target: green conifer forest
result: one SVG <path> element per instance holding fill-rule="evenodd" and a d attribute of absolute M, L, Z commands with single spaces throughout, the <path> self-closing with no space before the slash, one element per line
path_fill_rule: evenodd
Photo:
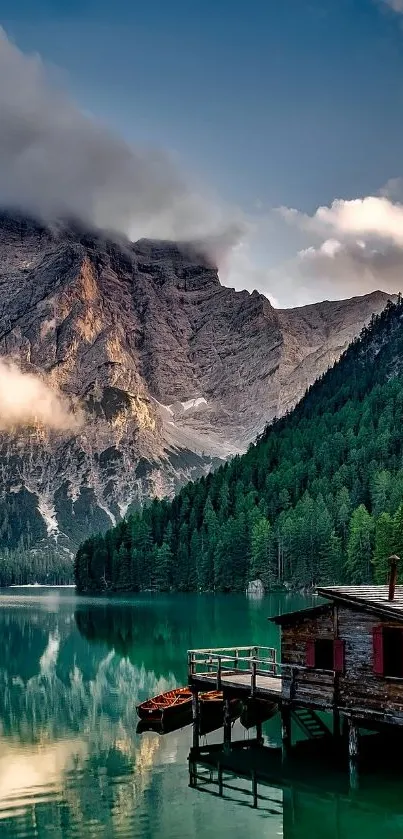
<path fill-rule="evenodd" d="M 156 500 L 106 533 L 86 540 L 78 551 L 75 562 L 75 579 L 79 591 L 139 591 L 143 590 L 216 591 L 243 591 L 248 581 L 260 577 L 268 589 L 286 584 L 300 588 L 329 583 L 386 582 L 387 558 L 392 551 L 403 555 L 403 306 L 400 298 L 396 304 L 389 303 L 344 353 L 340 361 L 312 386 L 294 411 L 271 424 L 245 455 L 236 457 L 207 477 L 185 486 L 172 501 Z"/>

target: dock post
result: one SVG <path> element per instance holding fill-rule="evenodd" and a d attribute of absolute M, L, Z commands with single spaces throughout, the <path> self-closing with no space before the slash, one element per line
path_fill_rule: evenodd
<path fill-rule="evenodd" d="M 257 775 L 255 770 L 252 770 L 252 788 L 253 804 L 253 808 L 257 809 L 258 807 L 258 788 Z"/>
<path fill-rule="evenodd" d="M 263 746 L 264 742 L 262 731 L 262 723 L 263 722 L 259 721 L 256 724 L 256 734 L 257 742 L 258 746 Z"/>
<path fill-rule="evenodd" d="M 334 707 L 333 716 L 333 736 L 337 742 L 340 738 L 341 734 L 341 730 L 340 713 L 338 709 Z"/>
<path fill-rule="evenodd" d="M 283 704 L 281 708 L 282 736 L 282 755 L 284 760 L 288 756 L 291 746 L 291 740 L 292 736 L 291 727 L 291 711 L 289 706 Z"/>
<path fill-rule="evenodd" d="M 349 758 L 349 765 L 350 785 L 351 789 L 358 789 L 358 771 L 359 749 L 359 729 L 355 722 L 350 717 L 348 720 L 348 736 Z"/>
<path fill-rule="evenodd" d="M 197 769 L 196 764 L 194 761 L 190 761 L 189 764 L 189 786 L 192 787 L 196 787 L 197 785 L 197 779 L 196 777 L 197 773 Z"/>
<path fill-rule="evenodd" d="M 200 709 L 199 696 L 198 691 L 193 691 L 192 698 L 192 711 L 193 733 L 193 748 L 198 750 L 199 746 L 199 741 L 200 719 Z"/>
<path fill-rule="evenodd" d="M 230 699 L 226 696 L 224 696 L 223 711 L 224 740 L 224 752 L 228 753 L 231 748 L 231 727 L 232 723 L 231 718 L 231 714 Z"/>
<path fill-rule="evenodd" d="M 218 793 L 221 798 L 223 795 L 223 771 L 221 763 L 219 762 L 217 767 L 218 773 L 218 788 L 219 792 Z"/>

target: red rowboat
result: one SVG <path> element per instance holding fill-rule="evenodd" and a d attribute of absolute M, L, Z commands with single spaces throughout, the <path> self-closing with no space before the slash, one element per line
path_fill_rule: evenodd
<path fill-rule="evenodd" d="M 188 688 L 176 688 L 146 701 L 137 706 L 137 714 L 143 720 L 159 722 L 168 717 L 179 715 L 189 716 L 189 722 L 191 721 L 192 693 Z"/>
<path fill-rule="evenodd" d="M 137 713 L 141 720 L 140 730 L 156 729 L 162 733 L 179 728 L 192 722 L 192 692 L 187 687 L 174 689 L 150 699 L 137 706 Z M 200 711 L 200 733 L 206 733 L 222 726 L 223 722 L 223 693 L 219 691 L 209 691 L 199 693 Z M 230 703 L 230 711 L 232 720 L 236 719 L 240 712 L 240 703 L 236 700 L 232 699 Z"/>
<path fill-rule="evenodd" d="M 223 726 L 223 707 L 224 699 L 222 691 L 211 691 L 199 694 L 200 706 L 200 721 L 199 732 L 202 736 Z M 231 720 L 234 721 L 239 717 L 241 710 L 241 704 L 238 699 L 231 698 L 230 703 L 230 712 Z"/>

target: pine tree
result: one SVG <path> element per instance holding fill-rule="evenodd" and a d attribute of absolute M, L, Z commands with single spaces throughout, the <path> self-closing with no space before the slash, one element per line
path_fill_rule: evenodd
<path fill-rule="evenodd" d="M 394 522 L 388 512 L 382 512 L 375 521 L 375 539 L 373 560 L 374 570 L 374 579 L 376 584 L 386 584 L 388 577 L 388 559 L 394 550 L 395 535 L 394 530 Z"/>
<path fill-rule="evenodd" d="M 372 512 L 375 517 L 379 516 L 381 513 L 389 510 L 389 500 L 392 482 L 392 477 L 390 472 L 384 469 L 384 470 L 376 472 L 371 483 L 371 490 Z"/>
<path fill-rule="evenodd" d="M 318 581 L 323 585 L 327 585 L 336 584 L 342 582 L 341 575 L 341 570 L 343 563 L 343 559 L 342 542 L 341 538 L 332 532 L 327 541 L 322 544 L 320 552 L 320 567 Z"/>
<path fill-rule="evenodd" d="M 346 574 L 348 582 L 356 585 L 371 582 L 371 564 L 373 551 L 374 531 L 374 523 L 365 506 L 362 503 L 353 513 L 351 517 L 347 547 Z"/>
<path fill-rule="evenodd" d="M 271 528 L 270 523 L 267 518 L 259 517 L 257 521 L 253 524 L 251 534 L 250 558 L 249 575 L 251 580 L 258 578 L 262 579 L 267 586 L 270 586 L 272 579 L 270 563 L 271 547 Z"/>
<path fill-rule="evenodd" d="M 154 547 L 154 584 L 157 591 L 169 591 L 171 586 L 172 572 L 172 561 L 173 559 L 170 544 L 165 540 L 160 547 Z"/>
<path fill-rule="evenodd" d="M 403 559 L 403 503 L 401 503 L 398 508 L 393 518 L 393 539 L 394 543 L 393 552 Z"/>
<path fill-rule="evenodd" d="M 118 564 L 118 574 L 116 582 L 116 591 L 130 591 L 132 586 L 131 561 L 130 552 L 126 545 L 122 542 L 119 549 L 117 562 Z"/>

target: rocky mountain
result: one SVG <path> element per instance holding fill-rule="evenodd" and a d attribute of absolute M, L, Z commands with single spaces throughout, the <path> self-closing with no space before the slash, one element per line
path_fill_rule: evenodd
<path fill-rule="evenodd" d="M 309 385 L 334 362 L 371 316 L 383 308 L 389 296 L 381 292 L 340 302 L 327 302 L 290 310 L 274 310 L 267 298 L 258 293 L 238 292 L 221 285 L 216 268 L 193 247 L 164 242 L 118 240 L 71 225 L 51 228 L 25 218 L 3 214 L 0 218 L 0 356 L 41 377 L 57 392 L 61 391 L 84 420 L 74 431 L 50 431 L 37 422 L 22 431 L 6 429 L 0 435 L 0 545 L 11 547 L 57 539 L 59 549 L 72 550 L 87 533 L 105 529 L 149 496 L 172 495 L 184 481 L 192 480 L 235 452 L 244 450 L 270 419 L 294 406 Z"/>

